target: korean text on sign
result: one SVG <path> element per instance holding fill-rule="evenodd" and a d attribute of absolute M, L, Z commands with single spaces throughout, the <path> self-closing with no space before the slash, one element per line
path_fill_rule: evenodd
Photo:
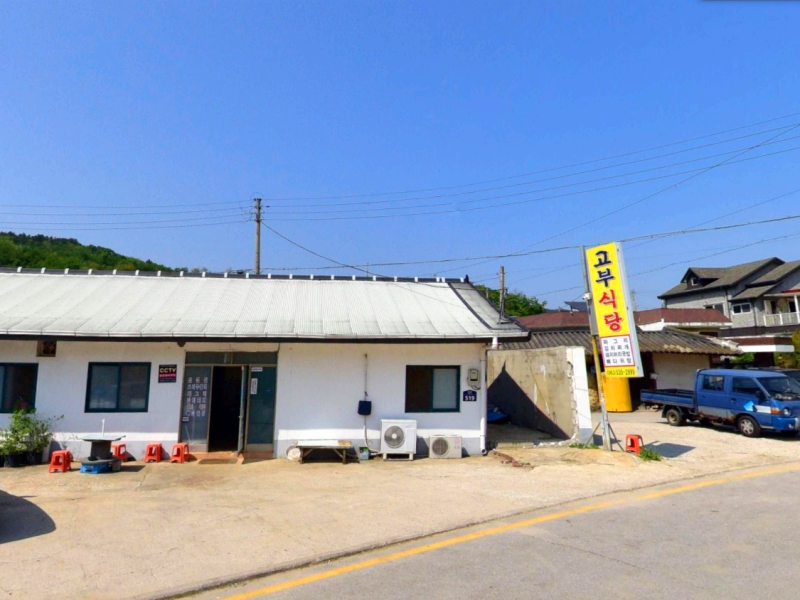
<path fill-rule="evenodd" d="M 627 284 L 621 250 L 615 242 L 586 250 L 587 268 L 592 298 L 592 309 L 595 319 L 606 376 L 614 377 L 632 377 L 641 376 L 640 358 L 634 320 L 628 297 Z"/>

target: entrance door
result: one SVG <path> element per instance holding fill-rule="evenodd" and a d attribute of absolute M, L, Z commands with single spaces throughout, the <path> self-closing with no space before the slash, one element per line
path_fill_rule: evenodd
<path fill-rule="evenodd" d="M 251 451 L 273 451 L 275 412 L 276 386 L 276 367 L 255 367 L 250 368 L 249 393 L 249 412 L 247 430 L 247 449 Z"/>
<path fill-rule="evenodd" d="M 242 367 L 214 366 L 213 371 L 210 412 L 208 446 L 209 451 L 236 451 L 238 445 L 240 408 L 242 391 Z"/>

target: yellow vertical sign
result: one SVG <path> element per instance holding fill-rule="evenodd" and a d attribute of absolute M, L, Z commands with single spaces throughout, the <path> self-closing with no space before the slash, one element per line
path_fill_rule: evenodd
<path fill-rule="evenodd" d="M 595 320 L 606 377 L 642 377 L 640 352 L 621 248 L 619 244 L 614 242 L 586 249 L 586 262 L 592 301 L 592 314 Z"/>

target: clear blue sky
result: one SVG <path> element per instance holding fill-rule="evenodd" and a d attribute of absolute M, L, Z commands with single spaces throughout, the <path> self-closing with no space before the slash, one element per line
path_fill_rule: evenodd
<path fill-rule="evenodd" d="M 800 127 L 800 115 L 642 154 L 565 169 L 561 167 L 654 147 L 800 112 L 800 2 L 685 1 L 681 2 L 125 2 L 0 2 L 0 229 L 66 236 L 175 266 L 252 268 L 254 224 L 242 221 L 242 209 L 255 194 L 266 198 L 265 222 L 291 239 L 347 264 L 418 261 L 597 243 L 694 225 L 716 218 L 715 225 L 800 213 L 800 193 L 731 215 L 727 214 L 800 187 Z M 720 266 L 771 255 L 800 259 L 800 236 L 731 251 L 735 247 L 800 231 L 800 220 L 781 223 L 625 246 L 629 274 L 661 269 L 630 279 L 642 307 L 657 306 L 656 295 L 675 284 L 689 265 Z M 577 249 L 501 260 L 372 268 L 375 272 L 395 275 L 466 274 L 491 284 L 499 264 L 506 266 L 509 287 L 539 296 L 553 307 L 580 294 L 580 275 Z M 276 268 L 330 266 L 264 231 L 262 266 Z M 464 185 L 501 178 L 505 181 L 433 192 L 316 200 L 287 199 L 351 196 Z M 694 178 L 591 225 L 582 225 L 695 174 Z M 697 168 L 782 152 L 702 172 Z M 195 226 L 154 229 L 153 224 Z"/>

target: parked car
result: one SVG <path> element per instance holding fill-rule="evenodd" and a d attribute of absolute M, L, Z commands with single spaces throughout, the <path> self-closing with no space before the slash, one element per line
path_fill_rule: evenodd
<path fill-rule="evenodd" d="M 641 394 L 643 404 L 662 406 L 662 415 L 672 426 L 680 426 L 689 421 L 698 421 L 702 423 L 726 424 L 735 426 L 741 434 L 747 437 L 757 437 L 764 430 L 796 434 L 800 429 L 800 381 L 780 371 L 755 370 L 702 369 L 696 373 L 694 390 L 644 390 Z"/>

